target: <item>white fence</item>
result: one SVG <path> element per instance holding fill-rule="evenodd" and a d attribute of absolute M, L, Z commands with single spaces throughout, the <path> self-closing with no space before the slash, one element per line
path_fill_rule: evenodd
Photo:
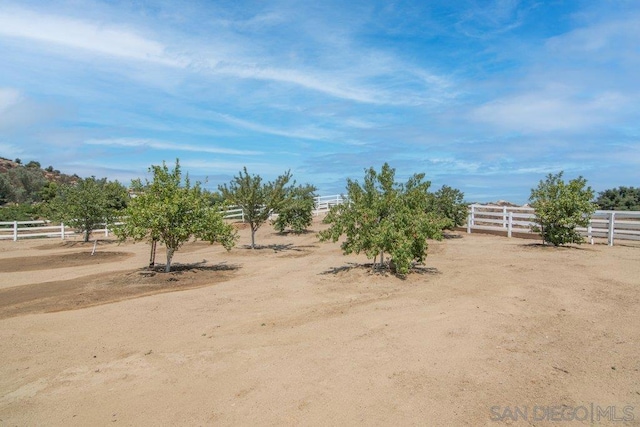
<path fill-rule="evenodd" d="M 319 196 L 315 197 L 315 204 L 313 212 L 314 217 L 327 212 L 334 206 L 344 203 L 346 199 L 341 195 L 330 195 L 328 196 Z M 223 215 L 225 219 L 233 219 L 245 221 L 243 209 L 236 206 L 230 206 L 229 209 L 223 211 Z M 277 216 L 277 212 L 272 212 L 271 217 Z"/>
<path fill-rule="evenodd" d="M 16 241 L 23 238 L 56 237 L 63 239 L 78 234 L 72 229 L 63 223 L 58 225 L 52 225 L 51 221 L 40 220 L 38 221 L 18 221 L 0 222 L 0 240 L 11 240 Z M 314 215 L 328 212 L 331 207 L 344 202 L 342 195 L 332 195 L 330 196 L 317 196 L 315 202 Z M 244 221 L 245 219 L 243 209 L 233 206 L 223 211 L 224 219 Z M 104 228 L 92 230 L 92 233 L 103 233 L 106 238 L 112 232 L 104 223 Z"/>
<path fill-rule="evenodd" d="M 37 221 L 22 221 L 0 222 L 0 239 L 11 239 L 14 241 L 24 238 L 51 237 L 58 237 L 64 240 L 65 238 L 76 234 L 77 233 L 63 223 L 56 225 L 52 225 L 50 221 L 39 220 Z M 108 238 L 110 231 L 105 223 L 105 227 L 101 229 L 94 229 L 91 233 L 103 233 Z"/>
<path fill-rule="evenodd" d="M 474 230 L 480 230 L 506 232 L 508 237 L 512 237 L 513 233 L 532 233 L 531 228 L 535 216 L 533 208 L 523 207 L 512 207 L 489 205 L 479 205 L 475 204 L 470 206 L 467 224 L 467 232 L 470 233 Z M 577 228 L 579 232 L 593 243 L 593 238 L 606 238 L 611 247 L 616 239 L 625 240 L 640 240 L 640 211 L 602 211 L 598 210 L 593 214 L 587 228 Z"/>
<path fill-rule="evenodd" d="M 234 209 L 228 209 L 223 211 L 223 218 L 226 219 L 238 219 L 244 222 L 244 212 L 242 208 L 231 207 Z"/>
<path fill-rule="evenodd" d="M 346 198 L 341 195 L 331 195 L 329 196 L 319 196 L 315 198 L 315 202 L 314 215 L 316 216 L 321 213 L 325 213 L 329 211 L 332 207 L 337 205 L 342 204 L 346 201 Z"/>
<path fill-rule="evenodd" d="M 482 205 L 474 204 L 469 206 L 469 213 L 467 223 L 467 233 L 477 230 L 505 232 L 508 237 L 512 237 L 513 233 L 531 233 L 534 216 L 534 209 L 527 207 L 508 207 L 492 205 Z M 613 245 L 615 239 L 640 241 L 640 211 L 596 211 L 591 218 L 588 228 L 578 228 L 578 231 L 593 243 L 593 238 L 606 238 L 609 245 Z M 11 239 L 15 241 L 22 238 L 51 237 L 58 237 L 62 239 L 77 234 L 65 224 L 54 225 L 49 221 L 39 221 L 20 221 L 0 222 L 0 239 Z M 343 195 L 317 196 L 315 201 L 314 216 L 330 211 L 331 207 L 347 202 Z M 225 219 L 245 221 L 243 208 L 232 207 L 222 212 Z M 105 228 L 92 230 L 92 233 L 103 233 L 106 238 L 112 232 L 105 224 Z"/>

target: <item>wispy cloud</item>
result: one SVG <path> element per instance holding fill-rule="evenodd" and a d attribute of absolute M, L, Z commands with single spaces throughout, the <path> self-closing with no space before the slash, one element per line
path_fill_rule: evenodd
<path fill-rule="evenodd" d="M 39 13 L 23 9 L 4 8 L 0 10 L 0 36 L 25 38 L 30 40 L 84 50 L 106 55 L 146 61 L 150 61 L 172 66 L 183 66 L 184 63 L 168 56 L 163 45 L 147 38 L 129 29 L 95 22 Z"/>
<path fill-rule="evenodd" d="M 600 186 L 617 183 L 630 185 L 637 176 L 640 127 L 640 83 L 637 76 L 640 65 L 640 6 L 634 2 L 540 2 L 535 0 L 359 2 L 328 0 L 303 8 L 287 0 L 236 2 L 107 2 L 99 0 L 62 1 L 54 7 L 42 0 L 4 0 L 0 6 L 0 57 L 3 61 L 0 86 L 0 150 L 29 157 L 70 173 L 105 173 L 112 177 L 139 176 L 149 164 L 179 156 L 185 169 L 192 168 L 201 176 L 229 177 L 246 165 L 252 173 L 276 175 L 290 168 L 303 180 L 342 191 L 345 177 L 360 178 L 364 168 L 389 162 L 400 174 L 424 171 L 436 186 L 445 183 L 492 198 L 525 197 L 543 174 L 564 169 L 597 179 Z"/>
<path fill-rule="evenodd" d="M 4 88 L 0 87 L 0 114 L 2 114 L 6 111 L 12 106 L 18 103 L 21 97 L 20 93 L 18 90 L 11 88 Z"/>
<path fill-rule="evenodd" d="M 523 17 L 528 7 L 519 0 L 491 0 L 469 5 L 469 6 L 456 24 L 456 28 L 466 36 L 480 38 L 494 37 L 499 34 L 512 30 L 522 25 Z"/>
<path fill-rule="evenodd" d="M 396 105 L 415 105 L 433 101 L 442 95 L 442 89 L 447 86 L 445 78 L 407 64 L 380 52 L 369 56 L 373 62 L 365 56 L 355 62 L 351 56 L 350 65 L 334 63 L 340 67 L 334 69 L 300 66 L 293 68 L 273 66 L 273 62 L 279 62 L 278 56 L 258 58 L 242 45 L 242 39 L 233 38 L 234 50 L 227 47 L 214 50 L 202 40 L 194 38 L 180 45 L 168 45 L 155 39 L 151 30 L 148 36 L 138 29 L 106 23 L 41 13 L 19 8 L 0 8 L 0 35 L 60 46 L 99 55 L 159 64 L 205 74 L 272 82 L 295 86 L 337 98 L 362 103 Z M 407 92 L 401 97 L 379 84 L 367 84 L 366 79 L 383 77 L 387 80 L 400 76 L 421 85 L 420 92 Z M 347 60 L 352 53 L 351 48 L 344 52 L 333 52 L 338 57 Z"/>
<path fill-rule="evenodd" d="M 545 133 L 560 131 L 584 131 L 611 122 L 612 115 L 625 109 L 629 103 L 629 99 L 621 93 L 603 93 L 591 98 L 584 96 L 558 93 L 558 90 L 548 90 L 522 94 L 492 101 L 477 108 L 470 114 L 473 120 L 491 124 L 506 131 Z"/>
<path fill-rule="evenodd" d="M 111 139 L 90 139 L 84 142 L 88 145 L 96 145 L 112 147 L 127 147 L 144 148 L 160 150 L 166 150 L 188 152 L 194 152 L 218 154 L 249 156 L 257 156 L 265 153 L 253 150 L 241 150 L 210 146 L 198 146 L 194 145 L 173 143 L 148 139 L 128 138 L 113 138 Z"/>
<path fill-rule="evenodd" d="M 312 126 L 305 128 L 278 128 L 257 123 L 228 115 L 229 114 L 214 113 L 213 117 L 221 121 L 237 127 L 261 133 L 287 137 L 320 141 L 330 141 L 340 140 L 340 134 L 329 129 Z"/>

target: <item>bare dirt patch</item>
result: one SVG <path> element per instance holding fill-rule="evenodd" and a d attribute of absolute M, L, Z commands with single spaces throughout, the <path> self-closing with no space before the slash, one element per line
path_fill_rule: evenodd
<path fill-rule="evenodd" d="M 28 314 L 53 312 L 77 309 L 160 293 L 180 291 L 213 285 L 230 279 L 238 268 L 234 265 L 219 264 L 214 266 L 196 265 L 176 265 L 170 273 L 161 272 L 161 266 L 153 270 L 148 269 L 117 273 L 105 273 L 88 276 L 76 279 L 32 284 L 4 289 L 0 289 L 0 319 Z"/>
<path fill-rule="evenodd" d="M 78 252 L 50 255 L 8 258 L 0 259 L 0 272 L 13 272 L 43 270 L 90 265 L 94 264 L 97 265 L 121 261 L 132 256 L 131 253 L 124 252 L 98 251 L 92 255 L 90 251 Z"/>
<path fill-rule="evenodd" d="M 91 251 L 95 244 L 99 248 L 111 246 L 116 246 L 120 243 L 116 240 L 112 239 L 99 239 L 97 240 L 90 240 L 89 242 L 85 242 L 82 240 L 68 240 L 34 245 L 32 249 L 43 250 L 72 249 L 83 249 Z"/>
<path fill-rule="evenodd" d="M 430 242 L 426 262 L 404 280 L 389 274 L 371 273 L 371 261 L 362 256 L 342 256 L 338 243 L 319 243 L 314 234 L 324 226 L 316 222 L 312 233 L 278 235 L 266 225 L 257 232 L 258 250 L 245 249 L 251 230 L 241 228 L 239 246 L 228 252 L 216 245 L 189 242 L 174 256 L 179 270 L 169 275 L 141 270 L 149 260 L 148 244 L 123 244 L 116 250 L 133 254 L 133 258 L 86 267 L 0 273 L 0 282 L 13 282 L 0 296 L 0 424 L 15 425 L 416 425 L 489 426 L 500 425 L 587 425 L 577 421 L 559 422 L 509 419 L 516 407 L 531 412 L 536 404 L 555 417 L 556 411 L 570 415 L 577 407 L 617 408 L 594 425 L 640 425 L 640 278 L 639 243 L 562 248 L 537 246 L 538 242 L 488 235 L 460 233 L 441 242 Z M 46 242 L 0 242 L 0 255 L 12 258 L 75 253 L 85 246 L 37 248 Z M 617 421 L 628 407 L 633 407 L 634 420 Z M 158 261 L 163 262 L 164 248 L 158 248 Z"/>

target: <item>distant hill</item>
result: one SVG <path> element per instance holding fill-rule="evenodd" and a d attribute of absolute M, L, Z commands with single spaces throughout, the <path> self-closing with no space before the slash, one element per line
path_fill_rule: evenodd
<path fill-rule="evenodd" d="M 43 169 L 38 161 L 31 161 L 26 164 L 22 164 L 18 159 L 12 160 L 0 156 L 0 204 L 17 203 L 31 203 L 41 201 L 40 191 L 51 182 L 59 184 L 73 183 L 81 178 L 76 175 L 70 175 L 62 173 L 51 166 Z"/>

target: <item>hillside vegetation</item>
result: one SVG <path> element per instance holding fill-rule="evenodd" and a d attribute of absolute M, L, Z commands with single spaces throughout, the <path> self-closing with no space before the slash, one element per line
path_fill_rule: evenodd
<path fill-rule="evenodd" d="M 56 170 L 51 165 L 43 169 L 38 161 L 31 161 L 24 165 L 19 158 L 13 161 L 0 156 L 0 204 L 6 204 L 15 203 L 19 204 L 26 203 L 32 203 L 42 201 L 42 192 L 50 183 L 63 184 L 70 184 L 76 182 L 80 178 L 76 175 L 68 175 Z"/>

